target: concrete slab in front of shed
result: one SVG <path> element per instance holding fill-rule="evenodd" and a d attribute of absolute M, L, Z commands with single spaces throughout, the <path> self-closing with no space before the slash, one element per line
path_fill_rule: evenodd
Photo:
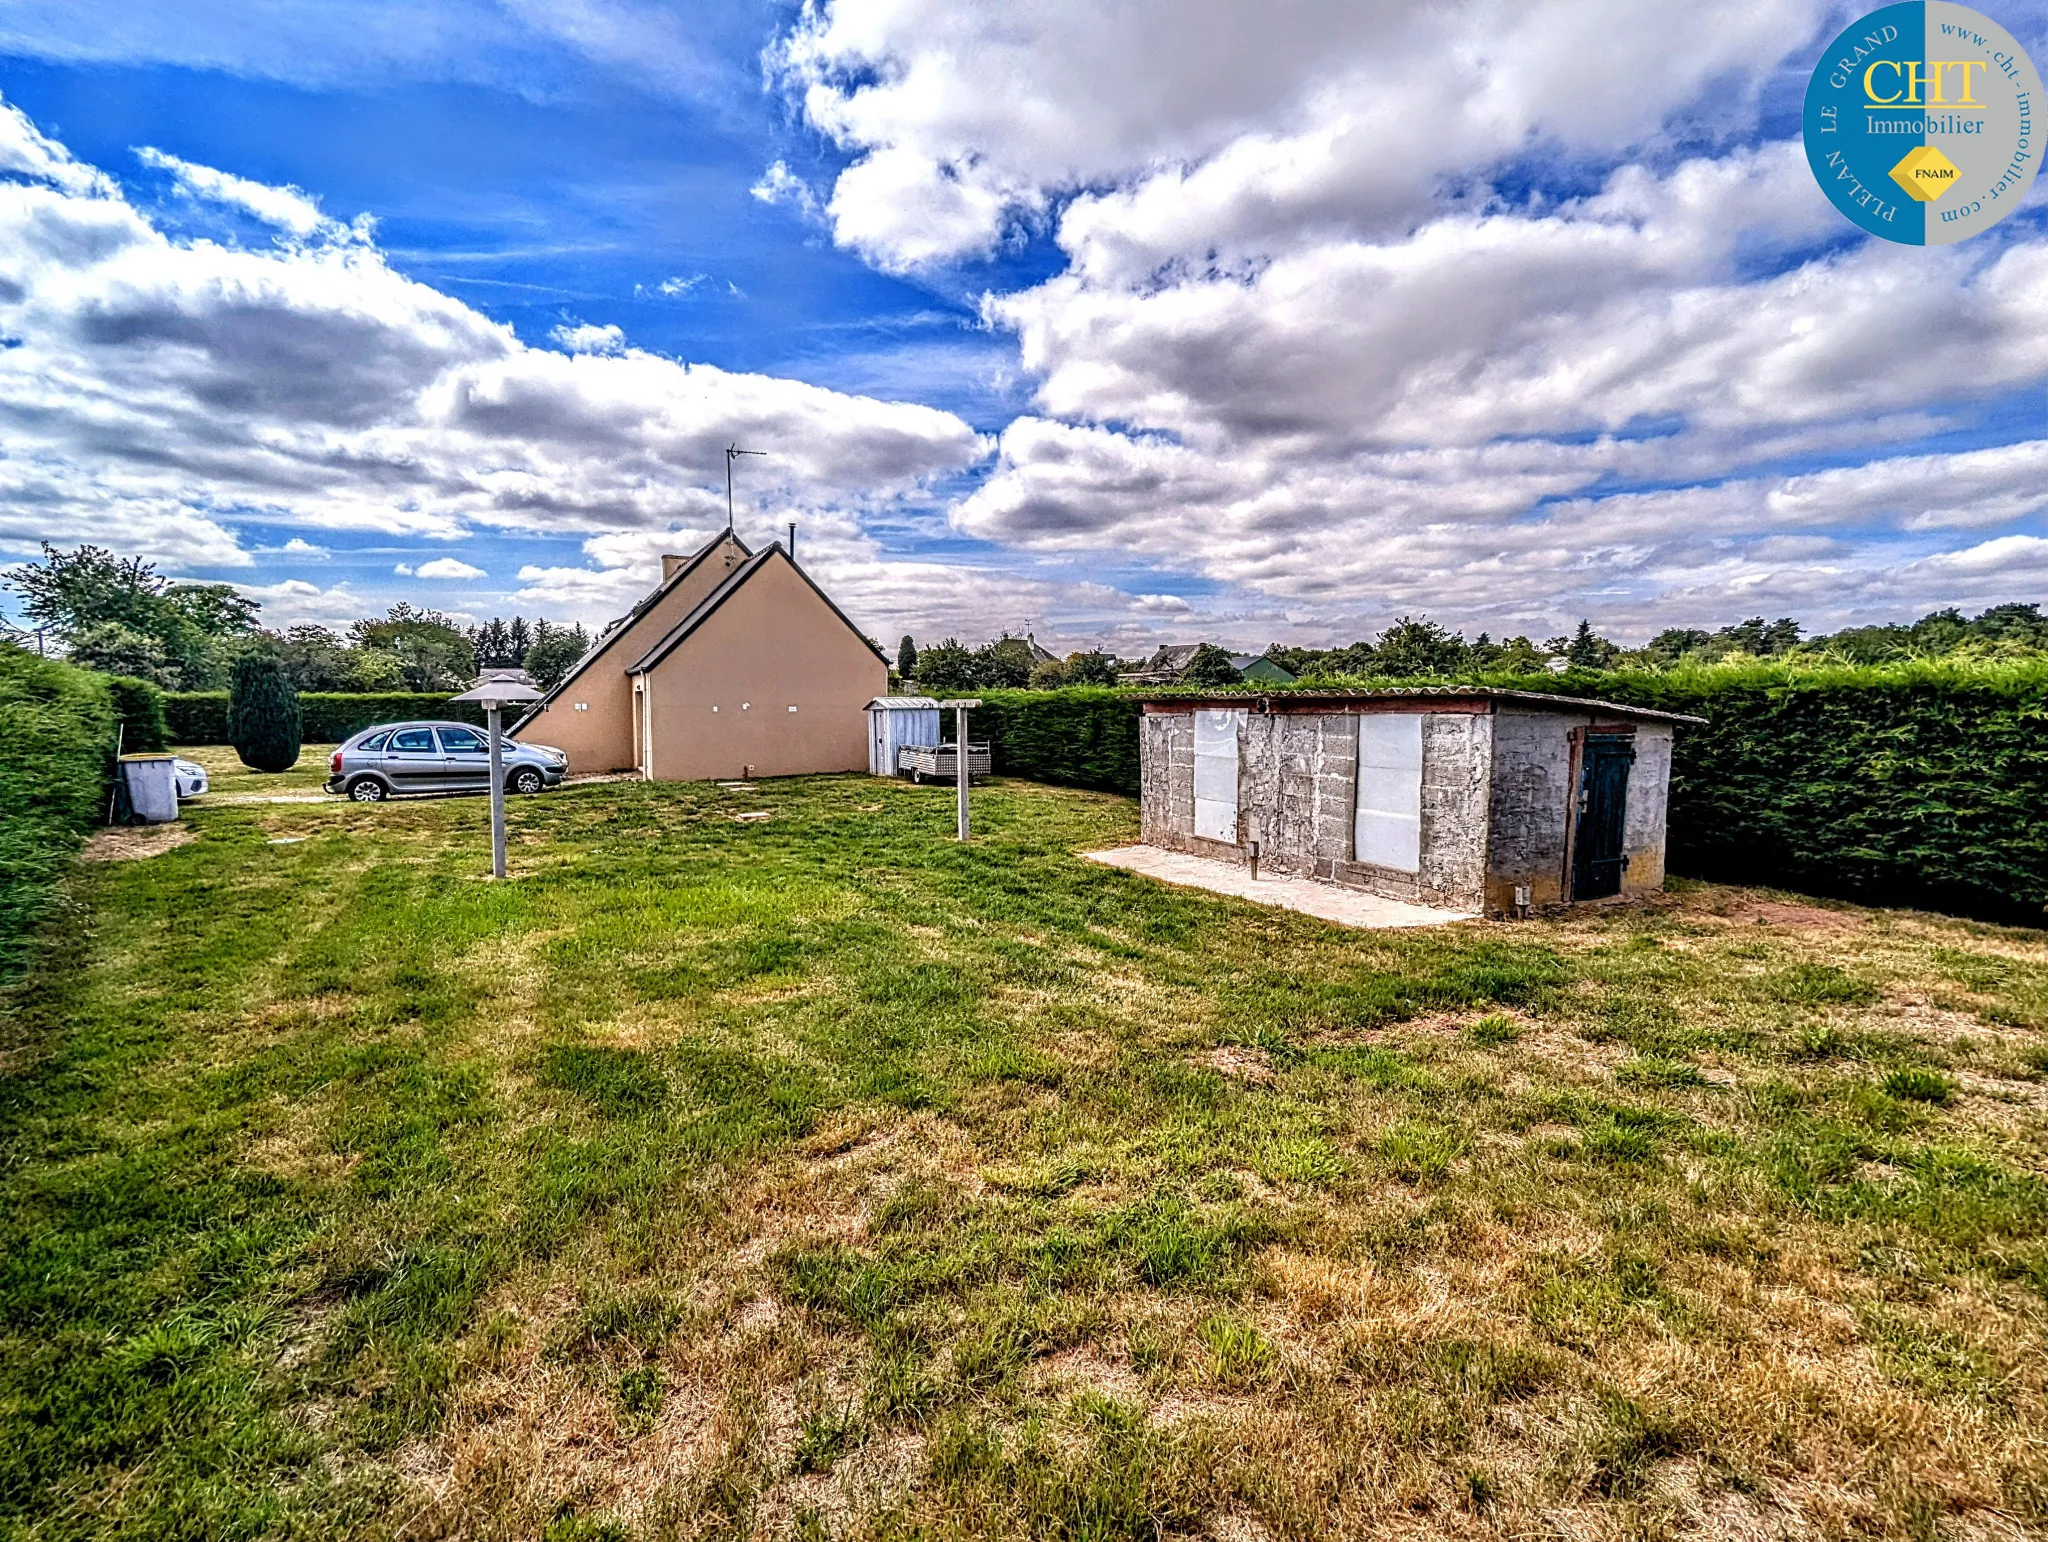
<path fill-rule="evenodd" d="M 1475 918 L 1467 914 L 1385 898 L 1357 889 L 1270 874 L 1253 881 L 1246 866 L 1139 845 L 1082 854 L 1090 860 L 1146 875 L 1167 883 L 1197 888 L 1308 914 L 1339 924 L 1364 929 L 1414 928 Z"/>

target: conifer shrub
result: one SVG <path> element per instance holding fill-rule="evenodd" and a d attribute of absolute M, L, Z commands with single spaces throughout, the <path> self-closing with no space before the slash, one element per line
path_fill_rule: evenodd
<path fill-rule="evenodd" d="M 299 697 L 278 660 L 262 655 L 248 655 L 236 662 L 229 698 L 229 738 L 241 761 L 252 770 L 281 773 L 295 764 L 300 754 L 302 721 Z"/>

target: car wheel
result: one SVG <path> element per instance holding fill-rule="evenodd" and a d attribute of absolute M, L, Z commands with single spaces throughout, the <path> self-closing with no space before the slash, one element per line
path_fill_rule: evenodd
<path fill-rule="evenodd" d="M 362 777 L 349 784 L 346 790 L 349 798 L 353 801 L 367 803 L 383 801 L 387 798 L 387 790 L 381 782 L 372 777 Z"/>
<path fill-rule="evenodd" d="M 537 794 L 543 790 L 544 780 L 542 774 L 537 770 L 530 768 L 521 768 L 513 773 L 509 780 L 509 789 L 516 794 L 525 795 Z"/>

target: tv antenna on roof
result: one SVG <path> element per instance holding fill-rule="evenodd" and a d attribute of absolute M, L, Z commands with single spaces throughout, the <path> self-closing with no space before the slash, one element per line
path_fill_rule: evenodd
<path fill-rule="evenodd" d="M 739 448 L 735 443 L 726 447 L 725 454 L 726 477 L 728 498 L 728 530 L 732 531 L 734 523 L 733 502 L 733 464 L 738 457 L 749 455 L 766 457 L 767 452 Z"/>

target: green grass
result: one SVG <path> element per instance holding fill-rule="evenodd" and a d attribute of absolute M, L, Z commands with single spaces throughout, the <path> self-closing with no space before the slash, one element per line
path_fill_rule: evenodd
<path fill-rule="evenodd" d="M 720 787 L 587 785 L 512 804 L 512 882 L 489 882 L 484 802 L 236 802 L 304 794 L 325 772 L 313 747 L 293 772 L 259 778 L 210 755 L 216 791 L 188 816 L 199 838 L 145 860 L 82 864 L 34 974 L 7 1000 L 0 1146 L 0 1532 L 41 1538 L 922 1536 L 1164 1537 L 1244 1516 L 1275 1537 L 1576 1528 L 1674 1534 L 1701 1505 L 1908 1537 L 1932 1514 L 2048 1523 L 2042 1342 L 2048 1281 L 2039 935 L 1862 911 L 1823 931 L 1753 921 L 1743 892 L 1682 884 L 1666 902 L 1525 924 L 1370 934 L 1154 883 L 1074 856 L 1135 835 L 1128 801 L 1007 782 L 977 794 L 975 842 L 951 842 L 951 793 L 847 777 Z"/>

